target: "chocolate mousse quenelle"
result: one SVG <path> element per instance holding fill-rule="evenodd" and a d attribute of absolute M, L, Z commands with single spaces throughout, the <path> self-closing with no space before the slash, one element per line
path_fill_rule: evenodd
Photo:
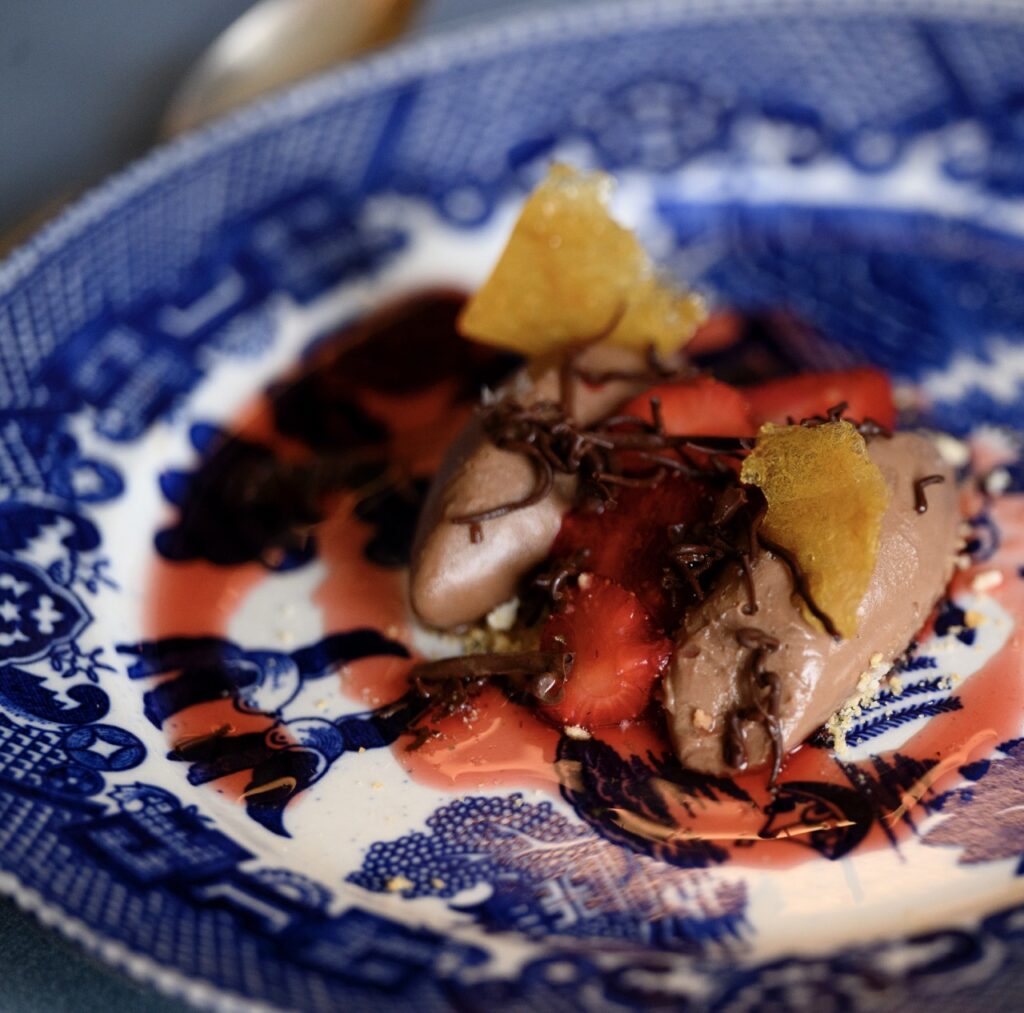
<path fill-rule="evenodd" d="M 426 626 L 464 636 L 467 654 L 417 665 L 410 678 L 426 703 L 419 735 L 430 735 L 430 719 L 472 706 L 473 693 L 489 679 L 576 736 L 660 712 L 681 763 L 717 775 L 762 765 L 774 781 L 783 758 L 864 688 L 864 679 L 902 654 L 950 580 L 958 544 L 957 492 L 953 475 L 928 438 L 892 431 L 894 412 L 888 380 L 874 369 L 810 375 L 736 389 L 692 369 L 681 351 L 704 317 L 700 301 L 661 280 L 634 236 L 608 216 L 609 179 L 556 165 L 528 200 L 495 270 L 462 313 L 460 326 L 466 337 L 521 352 L 527 363 L 500 390 L 485 393 L 475 417 L 450 449 L 419 520 L 410 575 L 411 607 Z"/>

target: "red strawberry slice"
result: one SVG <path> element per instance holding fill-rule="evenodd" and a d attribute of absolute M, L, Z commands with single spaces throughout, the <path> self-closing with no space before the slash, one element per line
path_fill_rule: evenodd
<path fill-rule="evenodd" d="M 656 385 L 624 405 L 621 414 L 637 416 L 653 423 L 652 397 L 660 398 L 662 415 L 667 433 L 682 435 L 727 436 L 753 435 L 756 431 L 744 393 L 729 385 L 708 377 Z"/>
<path fill-rule="evenodd" d="M 737 312 L 721 311 L 709 316 L 698 328 L 686 346 L 687 354 L 691 356 L 698 356 L 722 351 L 740 340 L 745 324 L 743 316 Z"/>
<path fill-rule="evenodd" d="M 559 703 L 542 707 L 541 713 L 560 724 L 596 728 L 617 724 L 639 717 L 648 706 L 653 685 L 668 663 L 673 644 L 652 622 L 635 595 L 604 578 L 591 577 L 586 588 L 577 588 L 567 593 L 562 608 L 548 619 L 541 638 L 542 649 L 570 651 L 575 658 Z"/>
<path fill-rule="evenodd" d="M 588 571 L 613 581 L 637 595 L 647 612 L 665 629 L 674 624 L 685 598 L 674 609 L 672 597 L 663 586 L 663 572 L 669 561 L 669 525 L 691 525 L 706 517 L 712 506 L 711 487 L 687 477 L 672 474 L 653 487 L 625 488 L 616 491 L 616 501 L 598 510 L 579 508 L 566 514 L 552 550 L 555 559 L 571 559 L 581 549 L 589 549 L 585 567 Z"/>
<path fill-rule="evenodd" d="M 859 421 L 869 418 L 889 428 L 895 426 L 896 414 L 890 381 L 886 374 L 874 368 L 866 367 L 851 370 L 813 373 L 770 381 L 744 389 L 743 393 L 749 402 L 753 418 L 758 426 L 766 422 L 785 423 L 789 416 L 795 420 L 825 414 L 828 409 L 841 402 L 847 402 L 846 416 Z"/>

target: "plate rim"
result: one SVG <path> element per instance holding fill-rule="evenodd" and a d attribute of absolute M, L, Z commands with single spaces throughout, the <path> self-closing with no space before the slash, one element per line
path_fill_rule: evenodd
<path fill-rule="evenodd" d="M 912 16 L 936 22 L 954 15 L 968 24 L 994 20 L 1024 21 L 1024 6 L 1017 0 L 628 0 L 597 0 L 589 3 L 521 11 L 426 34 L 306 79 L 247 105 L 206 126 L 159 145 L 98 182 L 0 260 L 0 299 L 64 244 L 78 236 L 89 225 L 158 180 L 271 126 L 313 113 L 324 105 L 447 67 L 464 58 L 469 63 L 557 38 L 603 37 L 618 30 L 640 30 L 661 23 L 674 24 L 702 17 L 725 22 L 753 14 L 780 19 L 800 14 L 837 17 Z"/>
<path fill-rule="evenodd" d="M 98 182 L 0 260 L 0 301 L 95 223 L 161 181 L 170 178 L 202 158 L 348 98 L 355 98 L 418 76 L 428 76 L 463 61 L 469 66 L 505 53 L 516 52 L 550 41 L 607 37 L 620 30 L 631 34 L 661 24 L 679 24 L 699 18 L 727 23 L 742 17 L 768 17 L 778 20 L 802 16 L 858 18 L 914 17 L 934 23 L 954 19 L 966 24 L 1004 21 L 1024 25 L 1024 4 L 1017 0 L 628 0 L 598 0 L 564 6 L 522 9 L 459 26 L 433 30 L 380 52 L 314 76 L 246 106 L 202 128 L 157 147 Z M 229 1011 L 273 1011 L 283 1008 L 261 1003 L 205 979 L 190 976 L 101 933 L 21 881 L 16 873 L 0 871 L 0 895 L 13 901 L 20 910 L 136 982 L 204 1008 Z M 1014 905 L 971 917 L 972 927 L 960 930 L 984 945 L 984 923 L 1024 910 L 1024 905 Z M 910 942 L 926 934 L 883 930 L 864 945 Z M 820 956 L 795 956 L 751 964 L 752 974 L 794 960 L 818 961 Z"/>

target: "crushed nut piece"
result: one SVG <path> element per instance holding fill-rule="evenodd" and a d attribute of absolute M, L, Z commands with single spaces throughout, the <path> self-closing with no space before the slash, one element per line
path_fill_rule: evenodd
<path fill-rule="evenodd" d="M 486 617 L 486 624 L 489 629 L 498 632 L 507 632 L 512 629 L 516 622 L 519 605 L 518 597 L 513 598 L 495 607 Z"/>

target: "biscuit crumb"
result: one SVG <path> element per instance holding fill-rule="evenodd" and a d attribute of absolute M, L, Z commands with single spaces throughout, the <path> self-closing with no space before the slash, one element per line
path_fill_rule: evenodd
<path fill-rule="evenodd" d="M 438 877 L 433 877 L 431 880 L 431 886 L 435 889 L 439 890 L 444 888 L 446 884 L 444 880 Z"/>
<path fill-rule="evenodd" d="M 579 725 L 569 725 L 564 727 L 564 733 L 570 738 L 579 741 L 591 740 L 591 733 L 585 728 Z"/>
<path fill-rule="evenodd" d="M 696 728 L 703 731 L 711 731 L 713 726 L 711 716 L 704 710 L 700 708 L 695 708 L 693 712 L 693 723 Z"/>
<path fill-rule="evenodd" d="M 395 893 L 412 888 L 415 884 L 405 876 L 401 875 L 397 875 L 388 879 L 385 884 L 385 888 L 388 892 Z"/>
<path fill-rule="evenodd" d="M 902 690 L 902 685 L 899 681 L 898 676 L 890 675 L 892 666 L 881 654 L 877 652 L 869 657 L 869 666 L 859 677 L 856 691 L 825 724 L 826 731 L 832 737 L 834 752 L 841 757 L 847 754 L 846 734 L 867 707 L 875 701 L 886 682 L 892 687 L 896 681 Z"/>
<path fill-rule="evenodd" d="M 971 584 L 972 590 L 978 593 L 984 593 L 999 587 L 1003 582 L 1003 575 L 1001 571 L 992 569 L 980 572 L 973 579 Z"/>
<path fill-rule="evenodd" d="M 1002 467 L 996 467 L 984 478 L 983 483 L 985 492 L 993 496 L 999 495 L 1007 491 L 1012 483 L 1012 478 L 1008 470 Z"/>
<path fill-rule="evenodd" d="M 983 625 L 989 620 L 985 614 L 973 609 L 969 609 L 965 612 L 964 619 L 965 626 L 972 629 L 975 629 Z"/>
<path fill-rule="evenodd" d="M 587 590 L 593 585 L 593 575 L 589 572 L 584 572 L 579 575 L 577 581 L 578 587 L 582 590 Z"/>
<path fill-rule="evenodd" d="M 970 460 L 970 449 L 967 443 L 944 433 L 935 433 L 930 436 L 939 454 L 947 464 L 954 468 L 959 468 L 968 464 Z"/>

